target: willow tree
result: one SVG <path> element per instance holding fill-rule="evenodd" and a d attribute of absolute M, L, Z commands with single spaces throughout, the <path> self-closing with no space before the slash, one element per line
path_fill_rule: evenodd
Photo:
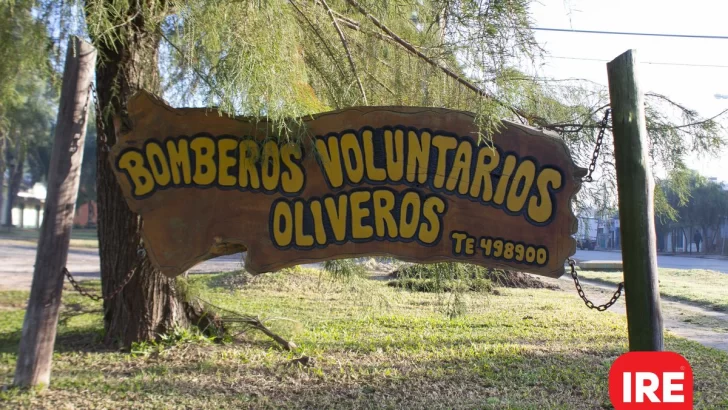
<path fill-rule="evenodd" d="M 32 13 L 35 2 L 31 0 L 18 0 L 14 1 L 0 1 L 0 187 L 5 186 L 5 176 L 8 165 L 7 160 L 10 155 L 14 160 L 10 172 L 11 180 L 9 185 L 19 185 L 19 177 L 22 173 L 24 161 L 16 160 L 25 156 L 24 152 L 27 142 L 24 137 L 26 127 L 37 127 L 30 117 L 38 113 L 38 99 L 44 97 L 40 94 L 44 86 L 43 81 L 51 74 L 48 52 L 49 43 L 46 33 L 46 27 L 42 19 L 35 18 Z M 0 210 L 3 210 L 3 197 L 0 191 Z M 13 184 L 13 176 L 17 176 L 18 184 Z"/>
<path fill-rule="evenodd" d="M 535 59 L 540 51 L 529 28 L 528 0 L 243 0 L 239 1 L 173 0 L 87 0 L 81 4 L 86 30 L 98 49 L 101 62 L 97 69 L 98 110 L 98 190 L 101 269 L 104 294 L 110 295 L 137 264 L 143 221 L 128 209 L 109 166 L 107 147 L 116 143 L 118 134 L 132 126 L 124 112 L 125 103 L 139 88 L 162 94 L 175 105 L 213 105 L 228 113 L 273 121 L 277 138 L 296 141 L 301 137 L 296 124 L 286 120 L 321 111 L 359 105 L 416 105 L 474 111 L 484 139 L 489 137 L 504 118 L 554 129 L 578 120 L 585 125 L 566 139 L 572 147 L 587 146 L 593 139 L 589 123 L 600 114 L 586 100 L 574 105 L 516 73 L 512 68 Z M 106 339 L 127 345 L 132 341 L 149 339 L 187 321 L 185 304 L 178 298 L 174 281 L 163 276 L 142 255 L 140 268 L 120 293 L 105 304 Z M 60 6 L 48 1 L 50 13 L 70 15 L 75 3 Z"/>

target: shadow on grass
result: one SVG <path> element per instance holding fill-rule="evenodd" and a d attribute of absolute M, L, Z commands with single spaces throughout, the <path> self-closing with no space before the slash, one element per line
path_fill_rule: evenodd
<path fill-rule="evenodd" d="M 728 312 L 728 305 L 722 304 L 711 303 L 707 301 L 696 300 L 676 295 L 666 295 L 661 293 L 660 296 L 664 300 L 682 303 L 695 307 L 701 308 L 718 312 Z M 583 279 L 582 277 L 581 281 L 588 284 L 590 282 L 600 285 L 614 286 L 616 285 L 612 282 L 598 278 L 593 278 Z"/>
<path fill-rule="evenodd" d="M 109 348 L 102 343 L 103 332 L 103 328 L 90 326 L 86 328 L 76 328 L 71 331 L 61 331 L 57 334 L 54 348 L 54 352 L 58 353 L 83 352 L 85 353 L 118 351 L 118 349 Z M 17 354 L 21 335 L 21 330 L 0 335 L 0 353 L 6 353 Z"/>
<path fill-rule="evenodd" d="M 622 352 L 608 348 L 588 352 L 531 352 L 521 349 L 503 351 L 491 345 L 464 358 L 453 357 L 435 358 L 403 355 L 355 354 L 319 358 L 313 367 L 288 366 L 286 359 L 265 364 L 216 359 L 214 355 L 191 363 L 183 357 L 166 357 L 162 360 L 138 361 L 111 366 L 100 363 L 89 370 L 91 381 L 103 376 L 104 386 L 78 380 L 84 376 L 80 369 L 65 369 L 54 372 L 54 377 L 65 391 L 63 397 L 77 397 L 72 391 L 84 391 L 84 396 L 77 399 L 89 404 L 111 398 L 122 401 L 125 394 L 132 391 L 146 400 L 165 402 L 167 406 L 192 406 L 203 401 L 206 407 L 230 407 L 245 402 L 265 407 L 336 408 L 433 408 L 472 407 L 501 408 L 515 406 L 521 408 L 596 408 L 609 405 L 606 380 L 611 360 Z"/>

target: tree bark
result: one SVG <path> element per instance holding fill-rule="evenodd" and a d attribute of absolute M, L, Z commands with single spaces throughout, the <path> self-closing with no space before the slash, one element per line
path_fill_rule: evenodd
<path fill-rule="evenodd" d="M 15 386 L 25 387 L 49 384 L 52 357 L 56 333 L 64 275 L 62 270 L 66 264 L 78 188 L 88 113 L 88 99 L 96 53 L 92 46 L 73 37 L 69 42 L 65 65 L 57 124 L 49 170 L 48 190 L 45 207 L 45 215 L 39 239 L 30 297 L 24 320 L 14 381 Z"/>
<path fill-rule="evenodd" d="M 140 257 L 137 252 L 142 246 L 141 230 L 143 223 L 140 217 L 129 209 L 110 166 L 109 153 L 104 149 L 106 143 L 110 147 L 117 142 L 119 136 L 132 126 L 126 115 L 126 103 L 137 90 L 144 89 L 154 92 L 159 91 L 159 77 L 157 72 L 159 36 L 156 30 L 148 30 L 143 19 L 148 16 L 149 10 L 139 13 L 132 8 L 128 14 L 137 16 L 119 27 L 112 36 L 115 40 L 109 40 L 108 36 L 95 41 L 104 60 L 103 64 L 98 65 L 96 72 L 99 107 L 97 122 L 97 217 L 103 294 L 107 297 L 122 284 L 128 273 L 137 264 Z M 105 343 L 127 347 L 138 341 L 151 340 L 175 327 L 188 325 L 183 302 L 179 299 L 174 280 L 166 277 L 154 268 L 146 256 L 141 256 L 143 260 L 140 267 L 128 283 L 118 295 L 104 303 Z"/>

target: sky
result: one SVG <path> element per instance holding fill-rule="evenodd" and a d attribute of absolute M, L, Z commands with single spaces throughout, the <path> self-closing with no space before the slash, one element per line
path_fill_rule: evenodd
<path fill-rule="evenodd" d="M 698 112 L 704 117 L 711 117 L 728 108 L 728 99 L 717 99 L 716 94 L 728 96 L 728 39 L 697 39 L 552 32 L 536 31 L 535 37 L 547 53 L 536 72 L 543 77 L 560 79 L 571 78 L 582 78 L 607 85 L 606 63 L 629 49 L 636 49 L 639 66 L 639 81 L 644 91 L 660 93 Z M 535 0 L 530 8 L 534 27 L 605 31 L 728 36 L 728 0 L 693 0 L 689 2 L 673 0 Z M 728 182 L 728 150 L 724 150 L 717 158 L 699 158 L 694 155 L 689 158 L 688 166 L 707 176 Z M 708 67 L 655 64 L 666 63 L 704 65 L 721 65 L 726 67 Z M 728 115 L 723 122 L 728 124 Z M 572 58 L 599 60 L 577 60 Z"/>

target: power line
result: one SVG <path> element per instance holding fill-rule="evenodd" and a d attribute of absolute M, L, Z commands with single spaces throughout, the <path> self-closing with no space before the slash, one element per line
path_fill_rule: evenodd
<path fill-rule="evenodd" d="M 728 65 L 702 64 L 688 63 L 666 62 L 657 62 L 645 61 L 639 63 L 645 64 L 658 65 L 679 66 L 698 67 L 721 68 L 728 68 Z M 559 56 L 545 56 L 548 58 L 560 59 L 573 60 L 594 61 L 599 62 L 609 62 L 610 60 L 594 58 L 579 57 Z"/>
<path fill-rule="evenodd" d="M 708 39 L 713 39 L 728 40 L 728 36 L 706 35 L 675 34 L 663 33 L 650 33 L 628 32 L 617 32 L 609 31 L 587 30 L 566 29 L 554 28 L 531 27 L 532 30 L 539 31 L 564 32 L 569 33 L 597 34 L 616 35 L 639 36 L 664 37 L 679 38 Z"/>

